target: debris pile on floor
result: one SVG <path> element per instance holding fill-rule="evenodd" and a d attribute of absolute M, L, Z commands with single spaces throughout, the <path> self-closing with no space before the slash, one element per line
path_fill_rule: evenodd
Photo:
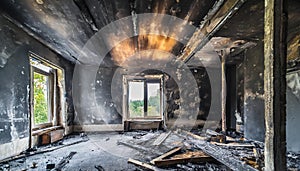
<path fill-rule="evenodd" d="M 0 171 L 17 170 L 95 170 L 103 171 L 108 170 L 185 170 L 192 171 L 196 170 L 205 171 L 246 170 L 254 171 L 259 170 L 263 170 L 264 164 L 264 144 L 260 142 L 250 141 L 235 133 L 227 133 L 227 136 L 221 132 L 217 132 L 210 130 L 204 132 L 198 131 L 191 132 L 182 130 L 174 131 L 140 131 L 120 133 L 116 132 L 112 133 L 92 134 L 72 135 L 67 137 L 60 142 L 50 145 L 29 150 L 9 161 L 0 163 Z M 287 165 L 289 171 L 296 171 L 300 170 L 300 154 L 288 152 L 287 157 Z"/>
<path fill-rule="evenodd" d="M 300 169 L 300 153 L 298 154 L 292 152 L 288 152 L 287 157 L 287 166 L 289 171 L 299 171 Z"/>
<path fill-rule="evenodd" d="M 208 130 L 203 134 L 199 135 L 183 130 L 178 130 L 174 131 L 170 131 L 161 133 L 151 133 L 147 134 L 131 133 L 132 139 L 125 141 L 119 141 L 118 144 L 127 146 L 135 149 L 141 152 L 142 156 L 136 156 L 136 159 L 129 158 L 128 162 L 143 168 L 154 170 L 158 170 L 162 168 L 172 168 L 182 170 L 212 170 L 210 169 L 217 170 L 262 170 L 264 165 L 263 162 L 263 147 L 262 143 L 251 141 L 241 137 L 232 138 L 221 133 L 216 132 L 212 130 Z"/>
<path fill-rule="evenodd" d="M 51 160 L 51 163 L 46 157 L 44 158 L 38 159 L 34 159 L 29 162 L 25 160 L 31 156 L 35 156 L 39 154 L 43 154 L 47 155 L 46 153 L 55 151 L 56 150 L 67 147 L 84 142 L 88 141 L 88 137 L 85 135 L 86 136 L 80 135 L 81 136 L 75 135 L 69 135 L 64 138 L 64 139 L 54 143 L 44 146 L 31 148 L 16 156 L 2 161 L 0 164 L 0 171 L 4 171 L 15 170 L 11 168 L 18 168 L 18 170 L 33 170 L 31 169 L 40 170 L 54 170 L 52 169 L 59 171 L 59 170 L 63 170 L 63 168 L 72 158 L 76 153 L 77 152 L 71 152 L 67 155 L 61 158 L 59 157 L 56 158 Z"/>

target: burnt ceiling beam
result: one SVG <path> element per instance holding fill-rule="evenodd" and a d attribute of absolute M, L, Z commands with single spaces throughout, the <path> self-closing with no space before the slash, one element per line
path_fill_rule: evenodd
<path fill-rule="evenodd" d="M 300 60 L 300 36 L 299 34 L 297 35 L 291 39 L 288 43 L 287 56 L 288 54 L 288 61 Z"/>
<path fill-rule="evenodd" d="M 179 59 L 187 63 L 196 52 L 201 50 L 209 41 L 214 35 L 217 31 L 221 29 L 222 27 L 235 13 L 246 1 L 247 0 L 228 0 L 224 2 L 224 0 L 219 0 L 221 1 L 217 1 L 206 17 L 205 17 L 203 22 L 199 29 L 195 32 L 189 41 L 183 52 L 179 57 L 178 59 Z"/>
<path fill-rule="evenodd" d="M 138 38 L 137 40 L 138 32 L 138 22 L 136 8 L 137 10 L 136 1 L 137 0 L 130 0 L 130 10 L 132 22 L 133 29 L 133 33 L 134 37 L 133 36 L 134 47 L 138 47 Z"/>
<path fill-rule="evenodd" d="M 91 29 L 95 32 L 97 32 L 99 30 L 95 23 L 95 21 L 85 1 L 83 0 L 73 0 L 74 2 L 77 6 L 81 12 L 82 16 L 84 19 L 89 25 Z"/>
<path fill-rule="evenodd" d="M 31 30 L 25 26 L 24 26 L 16 20 L 7 15 L 3 14 L 3 17 L 7 19 L 10 22 L 15 25 L 19 28 L 23 30 L 25 32 L 31 37 L 39 42 L 50 49 L 51 50 L 62 56 L 68 60 L 73 63 L 79 62 L 80 64 L 80 61 L 70 53 L 67 51 L 61 51 L 57 50 L 57 48 L 50 43 L 46 41 L 38 36 Z"/>
<path fill-rule="evenodd" d="M 245 50 L 253 47 L 257 45 L 257 43 L 253 42 L 246 42 L 246 43 L 237 48 L 230 48 L 229 51 L 229 56 L 228 54 L 227 58 L 231 58 L 236 56 L 243 52 Z"/>

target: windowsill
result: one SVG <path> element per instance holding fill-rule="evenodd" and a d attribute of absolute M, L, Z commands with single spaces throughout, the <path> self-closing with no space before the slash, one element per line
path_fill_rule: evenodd
<path fill-rule="evenodd" d="M 129 118 L 125 120 L 128 121 L 144 121 L 142 122 L 146 121 L 144 122 L 150 121 L 148 122 L 158 121 L 162 121 L 162 118 Z"/>
<path fill-rule="evenodd" d="M 42 123 L 44 124 L 39 124 L 34 126 L 32 129 L 34 131 L 47 128 L 52 127 L 53 127 L 52 123 Z"/>
<path fill-rule="evenodd" d="M 51 131 L 63 128 L 62 126 L 52 126 L 50 127 L 39 129 L 32 131 L 32 136 L 41 135 L 45 133 L 51 132 Z"/>

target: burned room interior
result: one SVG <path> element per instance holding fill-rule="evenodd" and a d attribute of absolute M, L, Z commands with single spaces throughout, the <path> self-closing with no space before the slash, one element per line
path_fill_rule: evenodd
<path fill-rule="evenodd" d="M 1 0 L 0 5 L 0 80 L 0 171 L 20 170 L 184 170 L 222 171 L 227 170 L 249 171 L 262 170 L 271 171 L 300 170 L 300 138 L 298 130 L 300 126 L 300 72 L 300 0 L 294 0 L 41 0 Z"/>

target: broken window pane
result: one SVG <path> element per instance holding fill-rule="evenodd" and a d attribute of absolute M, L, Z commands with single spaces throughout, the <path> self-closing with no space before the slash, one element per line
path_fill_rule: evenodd
<path fill-rule="evenodd" d="M 40 124 L 49 122 L 49 102 L 48 104 L 49 97 L 48 99 L 49 93 L 49 87 L 48 85 L 49 79 L 47 75 L 39 74 L 41 73 L 34 72 L 34 79 L 33 86 L 34 94 L 34 123 L 36 124 Z"/>

